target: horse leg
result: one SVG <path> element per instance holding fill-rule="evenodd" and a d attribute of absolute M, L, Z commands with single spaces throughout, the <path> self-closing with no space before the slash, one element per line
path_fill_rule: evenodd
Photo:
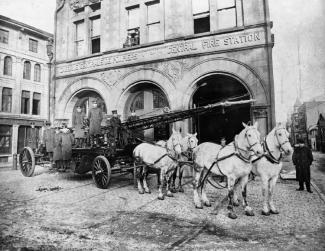
<path fill-rule="evenodd" d="M 228 193 L 229 203 L 227 209 L 229 210 L 228 217 L 232 219 L 236 219 L 237 217 L 237 216 L 234 211 L 233 207 L 234 191 L 235 179 L 230 177 L 228 177 Z"/>
<path fill-rule="evenodd" d="M 148 189 L 147 181 L 149 170 L 148 172 L 148 167 L 145 167 L 145 174 L 143 180 L 143 186 L 145 193 L 149 193 L 150 194 L 151 192 L 149 188 Z"/>
<path fill-rule="evenodd" d="M 201 197 L 203 202 L 205 206 L 210 207 L 211 207 L 211 204 L 208 198 L 207 199 L 207 195 L 205 191 L 205 187 L 207 182 L 207 180 L 206 178 L 204 182 L 203 180 L 203 183 L 201 187 Z"/>
<path fill-rule="evenodd" d="M 164 173 L 161 169 L 160 171 L 160 179 L 159 190 L 158 199 L 160 200 L 164 200 L 163 187 L 163 186 L 165 182 L 165 171 Z"/>
<path fill-rule="evenodd" d="M 184 168 L 185 167 L 181 166 L 179 168 L 179 180 L 178 191 L 182 193 L 184 193 L 184 190 L 182 186 L 182 179 Z"/>
<path fill-rule="evenodd" d="M 194 172 L 193 189 L 193 193 L 194 203 L 196 208 L 201 209 L 203 208 L 201 200 L 199 193 L 200 178 L 201 178 L 202 169 L 200 170 L 198 170 L 194 168 Z M 197 168 L 199 168 L 198 166 Z"/>
<path fill-rule="evenodd" d="M 251 207 L 249 207 L 247 200 L 247 185 L 249 177 L 248 175 L 243 177 L 240 180 L 242 192 L 243 201 L 243 205 L 245 212 L 246 215 L 249 216 L 254 216 L 254 213 Z"/>
<path fill-rule="evenodd" d="M 268 186 L 269 188 L 268 184 L 269 182 L 267 178 L 268 177 L 263 177 L 262 175 L 261 179 L 262 183 L 262 188 L 263 204 L 262 215 L 269 216 L 270 214 L 268 206 Z"/>
<path fill-rule="evenodd" d="M 175 183 L 177 176 L 177 171 L 179 167 L 178 165 L 173 171 L 170 182 L 170 189 L 172 193 L 176 193 L 176 188 Z"/>
<path fill-rule="evenodd" d="M 144 177 L 144 174 L 145 176 L 143 169 L 144 171 L 144 166 L 142 166 L 138 169 L 137 176 L 137 185 L 139 194 L 144 194 L 144 190 L 142 186 L 142 181 Z"/>
<path fill-rule="evenodd" d="M 173 182 L 173 177 L 174 171 L 171 175 L 167 175 L 166 180 L 167 178 L 166 189 L 166 194 L 168 197 L 172 197 L 174 196 L 171 190 L 170 190 L 172 182 Z M 175 191 L 176 193 L 176 190 Z"/>
<path fill-rule="evenodd" d="M 238 193 L 239 185 L 240 184 L 242 183 L 238 180 L 236 183 L 235 181 L 234 190 L 233 204 L 236 208 L 237 207 L 240 205 L 238 197 Z"/>
<path fill-rule="evenodd" d="M 274 190 L 278 177 L 278 175 L 277 175 L 273 177 L 269 180 L 269 191 L 268 189 L 269 194 L 267 195 L 269 195 L 268 202 L 270 210 L 270 213 L 273 214 L 279 214 L 279 212 L 275 207 L 273 203 L 273 196 Z"/>

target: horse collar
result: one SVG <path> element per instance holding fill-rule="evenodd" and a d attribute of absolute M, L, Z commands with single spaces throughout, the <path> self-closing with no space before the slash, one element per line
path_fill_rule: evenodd
<path fill-rule="evenodd" d="M 279 164 L 282 158 L 282 152 L 280 155 L 279 159 L 276 159 L 272 154 L 267 144 L 267 141 L 265 136 L 263 143 L 264 152 L 265 150 L 266 152 L 267 153 L 262 155 L 264 156 L 272 163 Z"/>
<path fill-rule="evenodd" d="M 250 163 L 250 157 L 248 157 L 248 158 L 243 155 L 239 150 L 246 152 L 250 152 L 246 150 L 239 147 L 236 140 L 237 139 L 237 135 L 236 135 L 234 140 L 233 143 L 234 141 L 233 145 L 234 143 L 235 152 L 234 154 L 242 160 L 247 163 Z"/>

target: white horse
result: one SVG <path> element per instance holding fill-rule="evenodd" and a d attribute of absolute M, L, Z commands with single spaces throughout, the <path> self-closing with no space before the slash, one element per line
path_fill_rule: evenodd
<path fill-rule="evenodd" d="M 173 129 L 173 133 L 172 134 L 166 143 L 166 147 L 163 147 L 152 144 L 146 143 L 142 143 L 137 146 L 133 151 L 133 155 L 136 161 L 144 164 L 142 175 L 137 176 L 138 191 L 142 194 L 145 192 L 150 193 L 147 183 L 146 179 L 148 170 L 148 167 L 160 170 L 160 177 L 161 183 L 159 187 L 159 192 L 158 199 L 164 200 L 163 190 L 162 192 L 163 186 L 165 181 L 167 181 L 166 194 L 168 197 L 172 197 L 173 195 L 170 190 L 169 183 L 170 178 L 173 172 L 177 168 L 178 162 L 178 157 L 181 153 L 181 142 L 182 138 L 181 134 Z M 143 186 L 142 188 L 141 180 L 142 179 Z"/>
<path fill-rule="evenodd" d="M 279 212 L 274 205 L 273 201 L 273 197 L 274 189 L 282 167 L 282 151 L 286 156 L 292 153 L 292 148 L 288 138 L 289 134 L 285 127 L 279 124 L 263 139 L 264 154 L 262 156 L 253 158 L 252 162 L 253 164 L 252 172 L 257 175 L 261 177 L 262 186 L 263 206 L 262 215 L 278 214 Z M 237 201 L 236 197 L 234 201 Z"/>
<path fill-rule="evenodd" d="M 217 202 L 213 211 L 217 213 L 223 204 L 229 199 L 228 209 L 230 210 L 228 217 L 234 219 L 237 217 L 233 210 L 234 194 L 234 186 L 237 179 L 240 184 L 242 189 L 243 205 L 245 209 L 246 215 L 253 216 L 254 214 L 252 209 L 248 205 L 246 198 L 246 188 L 248 180 L 248 177 L 252 169 L 252 167 L 250 159 L 251 155 L 250 151 L 252 151 L 257 155 L 263 154 L 263 149 L 260 142 L 260 134 L 257 129 L 257 121 L 253 126 L 249 126 L 243 123 L 244 129 L 235 137 L 234 141 L 224 147 L 217 144 L 207 142 L 199 145 L 194 152 L 194 180 L 193 184 L 194 194 L 194 201 L 196 208 L 203 208 L 202 201 L 205 206 L 211 207 L 211 205 L 205 191 L 206 180 L 207 182 L 206 176 L 210 173 L 218 175 L 226 176 L 228 181 L 228 194 L 218 206 Z M 199 192 L 199 188 L 201 188 L 200 194 Z"/>

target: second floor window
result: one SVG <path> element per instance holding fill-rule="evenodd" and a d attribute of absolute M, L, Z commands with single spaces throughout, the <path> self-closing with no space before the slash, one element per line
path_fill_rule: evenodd
<path fill-rule="evenodd" d="M 81 56 L 85 55 L 85 26 L 84 21 L 80 21 L 80 22 L 75 23 L 76 31 L 75 42 L 76 56 Z"/>
<path fill-rule="evenodd" d="M 34 81 L 39 82 L 41 81 L 41 66 L 39 64 L 35 64 L 34 69 Z"/>
<path fill-rule="evenodd" d="M 234 0 L 217 0 L 217 13 L 218 27 L 219 29 L 236 27 L 237 26 L 236 1 Z"/>
<path fill-rule="evenodd" d="M 28 91 L 22 91 L 21 102 L 21 113 L 24 114 L 29 114 L 30 112 L 30 92 Z"/>
<path fill-rule="evenodd" d="M 4 67 L 3 74 L 5 75 L 12 76 L 12 58 L 10 56 L 6 56 L 4 59 Z"/>
<path fill-rule="evenodd" d="M 100 43 L 101 25 L 101 21 L 100 17 L 95 17 L 97 18 L 91 19 L 91 54 L 100 52 Z"/>
<path fill-rule="evenodd" d="M 29 80 L 31 79 L 31 63 L 29 61 L 25 61 L 24 63 L 23 78 Z"/>
<path fill-rule="evenodd" d="M 136 45 L 140 44 L 140 35 L 139 31 L 140 23 L 139 6 L 138 6 L 128 9 L 127 8 L 128 16 L 128 25 L 127 36 L 126 40 L 124 44 L 124 47 L 127 47 Z"/>
<path fill-rule="evenodd" d="M 0 42 L 3 43 L 8 44 L 9 36 L 9 32 L 5 30 L 1 29 L 0 30 Z"/>
<path fill-rule="evenodd" d="M 163 34 L 160 28 L 161 27 L 160 22 L 160 3 L 161 2 L 157 1 L 147 5 L 147 18 L 148 38 L 148 42 L 152 42 L 162 40 L 162 34 Z"/>
<path fill-rule="evenodd" d="M 38 41 L 33 39 L 29 39 L 29 51 L 37 53 L 38 49 Z"/>
<path fill-rule="evenodd" d="M 13 89 L 4 87 L 2 91 L 2 112 L 11 112 L 12 102 L 12 90 Z"/>
<path fill-rule="evenodd" d="M 41 94 L 39 93 L 33 93 L 32 111 L 32 114 L 35 115 L 39 115 L 40 113 L 40 108 Z"/>
<path fill-rule="evenodd" d="M 192 0 L 192 5 L 194 24 L 194 34 L 196 34 L 210 31 L 210 13 L 209 0 Z"/>

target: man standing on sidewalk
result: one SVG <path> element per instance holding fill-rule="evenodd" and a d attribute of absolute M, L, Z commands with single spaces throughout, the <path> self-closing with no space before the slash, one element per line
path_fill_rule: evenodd
<path fill-rule="evenodd" d="M 300 139 L 297 140 L 297 144 L 295 145 L 294 152 L 292 156 L 293 164 L 295 165 L 296 169 L 297 178 L 299 182 L 299 188 L 296 190 L 300 191 L 304 190 L 304 183 L 306 184 L 306 188 L 309 193 L 313 193 L 312 192 L 310 188 L 310 164 L 311 166 L 313 160 L 313 156 L 311 150 L 304 144 L 304 140 L 300 138 Z"/>

